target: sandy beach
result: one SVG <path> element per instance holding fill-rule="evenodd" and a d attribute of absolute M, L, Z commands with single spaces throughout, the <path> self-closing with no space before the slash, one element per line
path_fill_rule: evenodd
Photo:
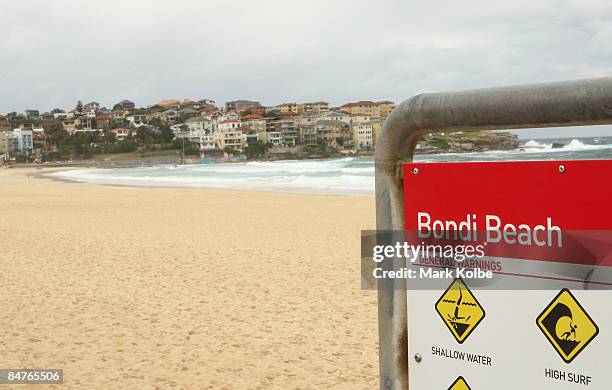
<path fill-rule="evenodd" d="M 87 389 L 372 389 L 378 385 L 376 303 L 376 292 L 360 290 L 359 255 L 359 230 L 375 227 L 374 197 L 326 196 L 202 189 L 116 187 L 54 181 L 30 176 L 41 171 L 14 169 L 0 171 L 0 224 L 2 276 L 0 287 L 3 309 L 0 315 L 2 368 L 64 368 L 65 384 L 54 388 Z M 20 388 L 45 388 L 41 385 Z"/>

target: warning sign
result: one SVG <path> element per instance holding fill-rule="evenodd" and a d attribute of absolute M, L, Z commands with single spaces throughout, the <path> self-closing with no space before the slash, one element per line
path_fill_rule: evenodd
<path fill-rule="evenodd" d="M 436 310 L 455 338 L 459 343 L 463 343 L 472 332 L 485 317 L 485 311 L 472 293 L 460 278 L 456 278 L 451 284 L 440 298 L 435 305 Z"/>
<path fill-rule="evenodd" d="M 554 348 L 566 363 L 570 363 L 599 333 L 599 328 L 580 304 L 568 289 L 563 289 L 558 294 L 540 315 L 537 319 L 537 324 Z"/>
<path fill-rule="evenodd" d="M 418 259 L 405 261 L 409 270 L 454 271 L 443 277 L 407 281 L 406 302 L 408 388 L 413 389 L 463 389 L 612 390 L 612 370 L 605 364 L 612 342 L 612 315 L 610 311 L 612 295 L 612 183 L 612 160 L 570 161 L 415 163 L 404 164 L 404 229 L 412 244 L 437 245 L 467 248 L 471 245 L 484 245 L 483 258 L 459 258 L 456 251 L 448 255 L 423 252 Z M 460 274 L 461 269 L 493 271 L 493 279 Z"/>
<path fill-rule="evenodd" d="M 449 388 L 448 390 L 471 390 L 471 389 L 463 377 L 459 376 L 455 381 Z"/>

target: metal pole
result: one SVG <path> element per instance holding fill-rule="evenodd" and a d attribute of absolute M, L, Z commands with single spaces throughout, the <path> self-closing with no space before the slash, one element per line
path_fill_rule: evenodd
<path fill-rule="evenodd" d="M 404 212 L 401 162 L 411 162 L 419 136 L 426 133 L 474 130 L 512 129 L 612 124 L 612 77 L 463 91 L 421 94 L 402 102 L 391 114 L 381 130 L 376 147 L 376 188 L 377 230 L 404 230 Z M 406 288 L 400 282 L 388 281 L 379 282 L 378 292 L 380 388 L 388 390 L 408 390 L 407 324 Z"/>

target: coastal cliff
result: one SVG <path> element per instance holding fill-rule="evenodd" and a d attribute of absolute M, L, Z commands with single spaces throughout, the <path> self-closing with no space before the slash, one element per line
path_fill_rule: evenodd
<path fill-rule="evenodd" d="M 440 133 L 433 133 L 423 136 L 417 147 L 416 154 L 423 154 L 450 153 L 475 152 L 480 152 L 494 150 L 513 150 L 519 148 L 519 141 L 517 136 L 508 132 L 498 131 L 499 132 L 483 131 L 472 131 L 470 132 Z"/>

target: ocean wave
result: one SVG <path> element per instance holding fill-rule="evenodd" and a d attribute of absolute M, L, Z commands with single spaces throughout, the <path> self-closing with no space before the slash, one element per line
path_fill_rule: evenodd
<path fill-rule="evenodd" d="M 374 194 L 374 159 L 370 157 L 349 157 L 337 159 L 265 161 L 193 165 L 161 165 L 149 167 L 92 169 L 81 169 L 57 172 L 50 175 L 74 181 L 113 185 L 187 187 L 200 187 L 327 194 Z M 553 148 L 551 144 L 530 139 L 518 150 L 462 153 L 450 153 L 434 155 L 415 155 L 415 162 L 470 161 L 492 161 L 612 158 L 612 144 L 587 144 L 574 138 L 561 148 Z"/>
<path fill-rule="evenodd" d="M 542 143 L 535 140 L 531 140 L 522 145 L 522 149 L 526 152 L 535 152 L 539 153 L 544 152 L 556 152 L 579 151 L 597 150 L 608 149 L 612 148 L 612 144 L 599 144 L 595 145 L 591 144 L 587 144 L 577 139 L 573 139 L 567 144 L 563 145 L 559 147 L 552 147 L 555 145 L 552 143 Z"/>
<path fill-rule="evenodd" d="M 277 163 L 272 169 L 264 164 L 256 164 L 249 168 L 238 171 L 229 164 L 211 169 L 200 168 L 196 170 L 193 166 L 181 166 L 171 169 L 167 167 L 158 167 L 111 169 L 78 169 L 52 173 L 51 175 L 65 179 L 81 182 L 87 182 L 110 185 L 122 185 L 164 187 L 194 187 L 223 188 L 321 194 L 352 195 L 362 195 L 374 193 L 374 170 L 373 165 L 368 168 L 355 168 L 324 170 L 316 163 L 309 167 L 298 169 L 288 169 L 285 164 Z"/>

